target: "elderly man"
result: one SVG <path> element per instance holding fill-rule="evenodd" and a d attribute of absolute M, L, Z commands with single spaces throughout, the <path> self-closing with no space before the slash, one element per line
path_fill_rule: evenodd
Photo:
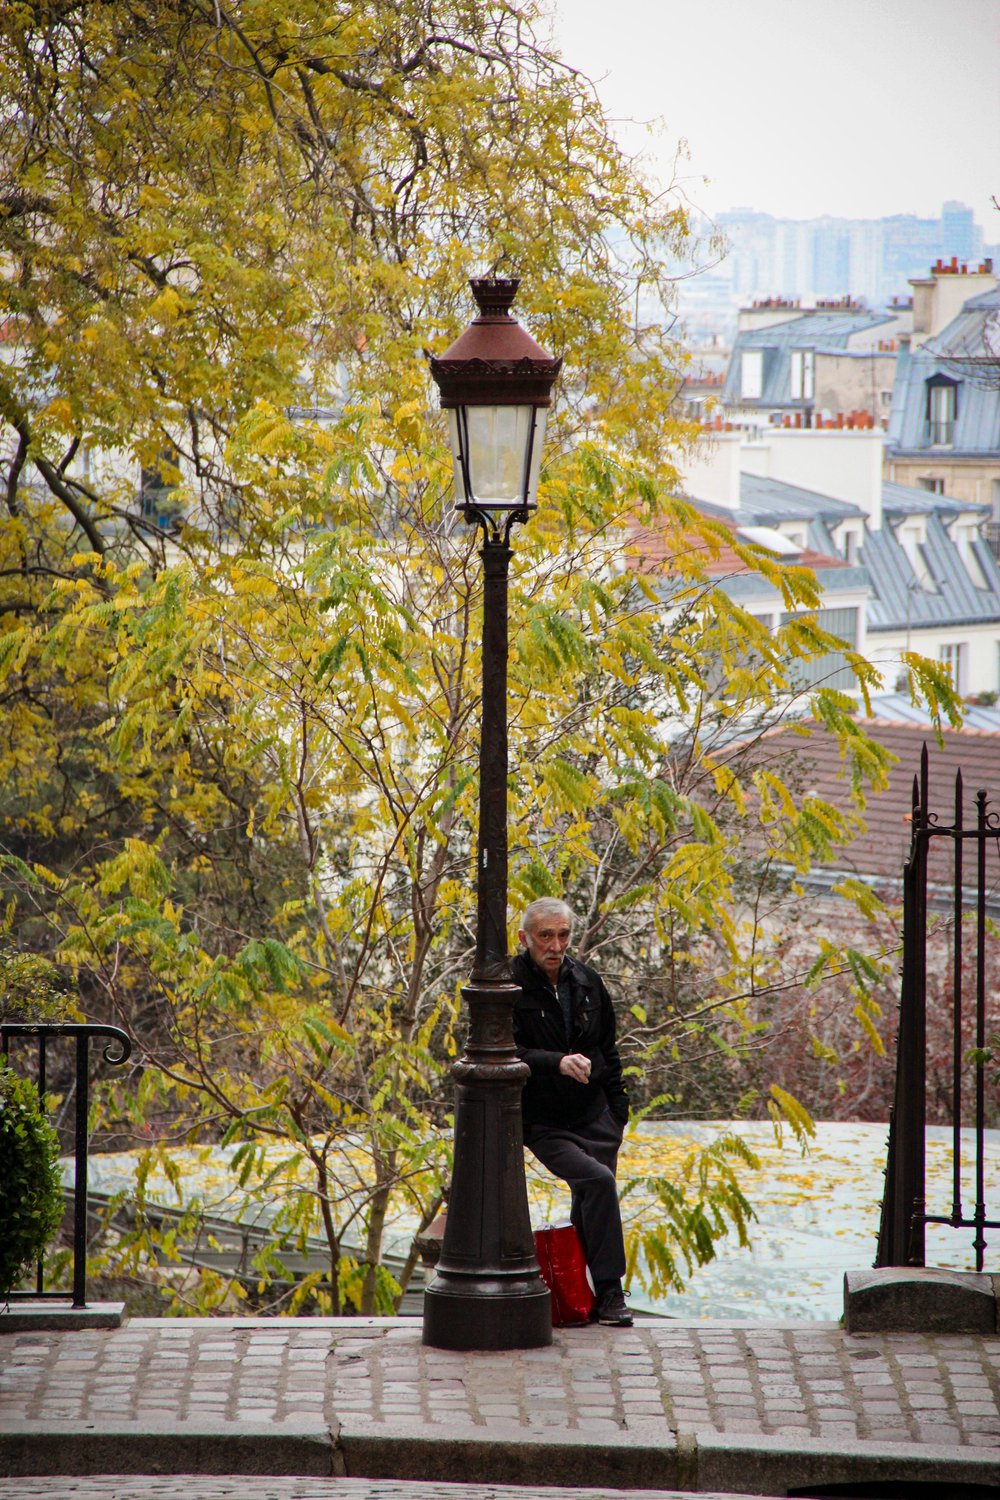
<path fill-rule="evenodd" d="M 571 1220 L 579 1233 L 595 1288 L 599 1323 L 609 1326 L 632 1326 L 622 1288 L 625 1254 L 615 1172 L 618 1151 L 630 1110 L 616 1043 L 616 1022 L 611 998 L 596 971 L 567 955 L 574 917 L 565 901 L 541 898 L 527 906 L 518 937 L 525 950 L 512 961 L 513 976 L 523 991 L 514 1008 L 514 1034 L 518 1053 L 531 1069 L 522 1096 L 525 1144 L 547 1169 L 570 1185 L 572 1196 Z"/>

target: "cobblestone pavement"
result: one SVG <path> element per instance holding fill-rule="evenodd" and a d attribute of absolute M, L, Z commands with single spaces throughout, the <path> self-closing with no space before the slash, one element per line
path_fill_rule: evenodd
<path fill-rule="evenodd" d="M 6 1479 L 3 1492 L 5 1500 L 690 1500 L 690 1495 L 679 1491 L 623 1490 L 450 1484 L 377 1480 L 229 1477 L 180 1475 L 172 1476 L 113 1476 Z M 734 1494 L 702 1493 L 699 1500 L 735 1500 Z M 742 1495 L 738 1500 L 755 1500 Z"/>
<path fill-rule="evenodd" d="M 1000 1484 L 1000 1337 L 887 1334 L 849 1335 L 833 1323 L 775 1325 L 647 1320 L 628 1330 L 593 1328 L 559 1331 L 548 1350 L 460 1354 L 423 1347 L 417 1320 L 135 1320 L 116 1330 L 14 1332 L 0 1336 L 0 1474 L 152 1473 L 366 1475 L 425 1481 L 421 1495 L 448 1495 L 446 1480 L 477 1481 L 476 1498 L 505 1493 L 491 1484 L 606 1484 L 598 1493 L 649 1487 L 779 1493 L 778 1472 L 833 1480 L 837 1454 L 848 1464 L 843 1477 L 926 1474 Z M 233 1491 L 222 1476 L 194 1495 L 300 1500 L 289 1480 L 258 1491 L 242 1479 Z M 61 1490 L 9 1490 L 10 1496 L 106 1497 L 93 1480 L 65 1480 Z M 175 1481 L 148 1479 L 120 1493 L 145 1500 L 180 1494 Z M 396 1497 L 392 1487 L 324 1490 L 318 1478 L 301 1496 Z M 520 1499 L 538 1490 L 507 1491 Z"/>
<path fill-rule="evenodd" d="M 419 1325 L 381 1320 L 137 1320 L 117 1330 L 24 1332 L 0 1337 L 0 1419 L 84 1423 L 117 1421 L 185 1424 L 194 1419 L 279 1425 L 313 1415 L 330 1425 L 355 1413 L 376 1424 L 405 1419 L 432 1429 L 519 1427 L 527 1434 L 569 1430 L 594 1438 L 627 1430 L 739 1432 L 778 1436 L 945 1444 L 1000 1449 L 1000 1337 L 846 1334 L 836 1324 L 745 1325 L 651 1321 L 628 1330 L 594 1328 L 558 1331 L 551 1349 L 479 1354 L 454 1353 L 422 1347 Z"/>

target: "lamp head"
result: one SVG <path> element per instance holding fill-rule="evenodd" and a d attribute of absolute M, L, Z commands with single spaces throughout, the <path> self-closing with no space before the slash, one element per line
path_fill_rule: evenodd
<path fill-rule="evenodd" d="M 513 318 L 510 311 L 520 280 L 489 277 L 469 281 L 480 314 L 443 355 L 430 359 L 431 374 L 439 389 L 441 405 L 448 417 L 457 493 L 456 506 L 469 520 L 509 513 L 525 513 L 535 508 L 542 448 L 552 387 L 563 362 L 548 355 Z"/>

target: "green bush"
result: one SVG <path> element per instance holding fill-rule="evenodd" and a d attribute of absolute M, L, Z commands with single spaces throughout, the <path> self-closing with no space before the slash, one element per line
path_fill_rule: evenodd
<path fill-rule="evenodd" d="M 63 1214 L 62 1187 L 58 1164 L 59 1146 L 57 1135 L 46 1116 L 33 1083 L 14 1074 L 0 1058 L 0 1297 L 5 1297 L 42 1254 L 58 1228 Z"/>
<path fill-rule="evenodd" d="M 0 944 L 0 1022 L 19 1022 L 26 1023 L 55 1022 L 84 1019 L 60 983 L 60 977 L 55 965 L 40 955 L 16 950 L 8 945 Z"/>

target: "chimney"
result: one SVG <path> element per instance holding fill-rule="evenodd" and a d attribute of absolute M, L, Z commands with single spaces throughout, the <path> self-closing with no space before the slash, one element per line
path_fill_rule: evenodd
<path fill-rule="evenodd" d="M 914 278 L 910 283 L 913 289 L 913 332 L 915 345 L 925 339 L 934 337 L 950 324 L 958 315 L 967 301 L 984 292 L 993 290 L 998 283 L 989 258 L 971 272 L 965 263 L 960 268 L 957 256 L 953 256 L 949 264 L 938 259 L 927 278 Z"/>
<path fill-rule="evenodd" d="M 728 430 L 731 424 L 727 424 L 727 431 L 706 433 L 699 438 L 691 455 L 687 458 L 683 472 L 683 492 L 693 499 L 707 501 L 735 511 L 740 503 L 741 456 L 744 451 L 744 436 L 740 432 Z"/>

